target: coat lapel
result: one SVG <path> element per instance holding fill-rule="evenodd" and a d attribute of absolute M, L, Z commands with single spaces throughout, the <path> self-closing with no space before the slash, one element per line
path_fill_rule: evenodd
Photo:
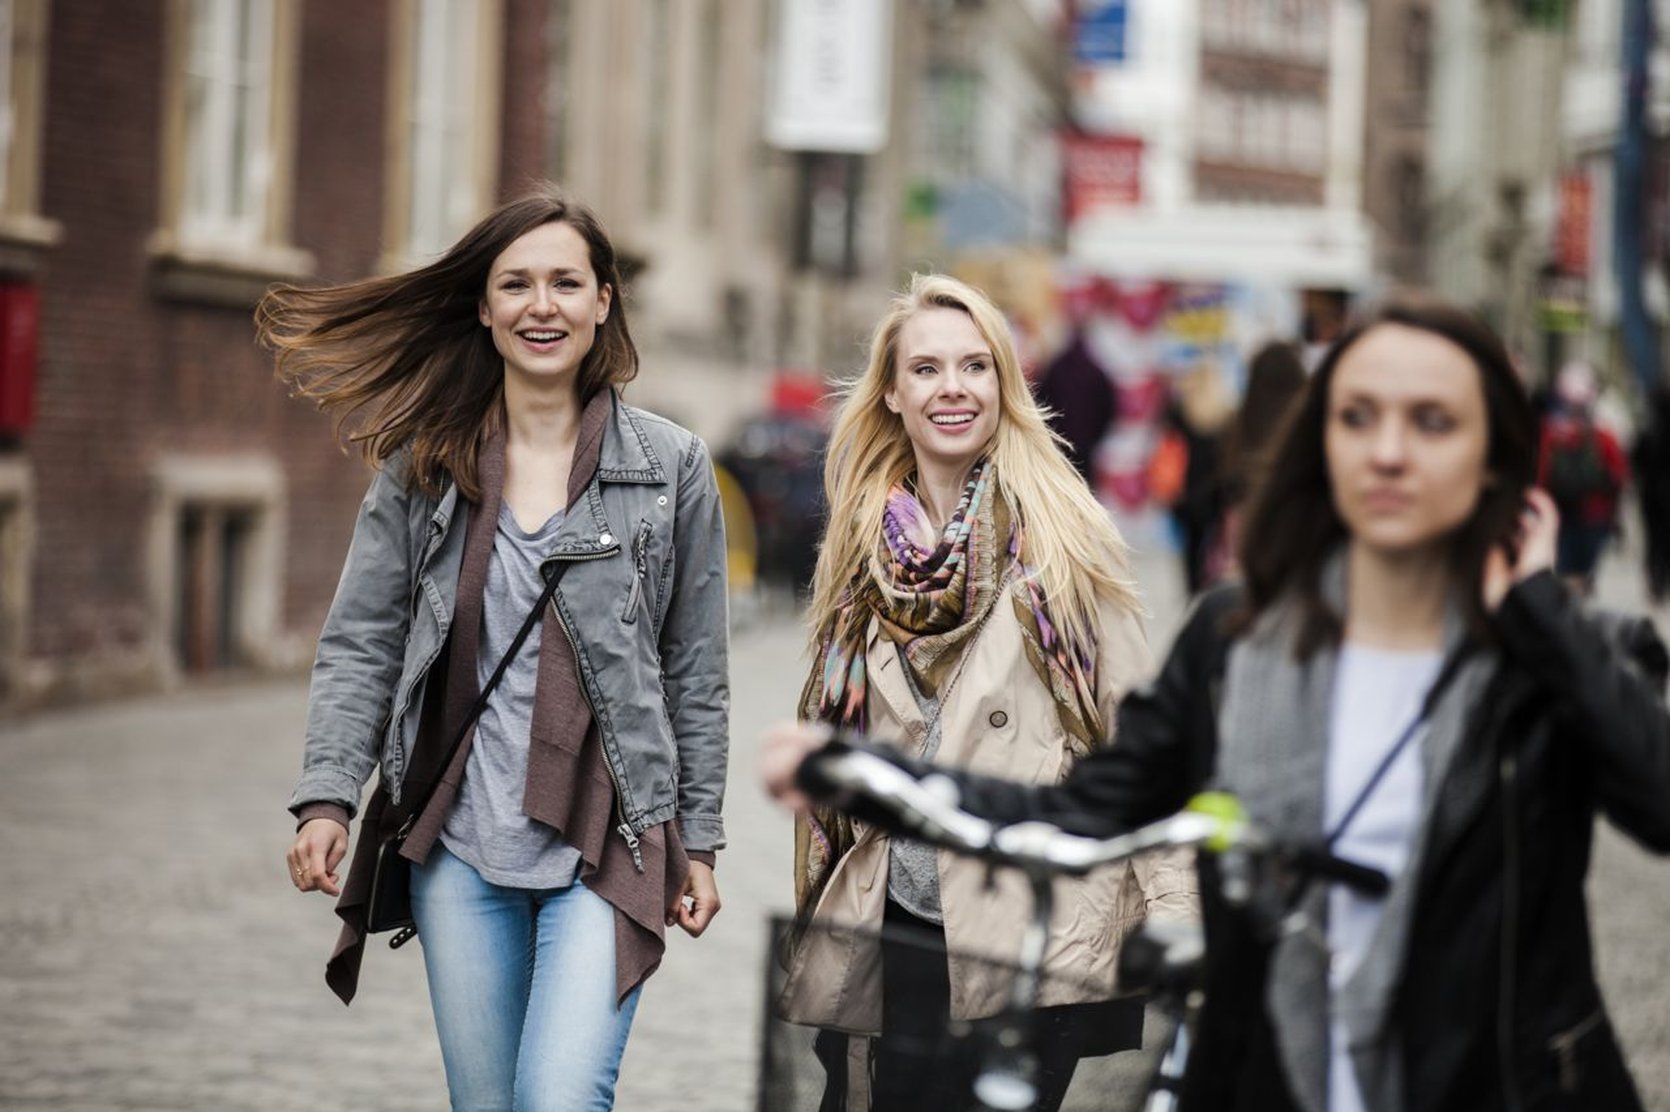
<path fill-rule="evenodd" d="M 896 645 L 881 632 L 879 620 L 871 618 L 866 650 L 866 668 L 871 689 L 884 703 L 889 714 L 901 726 L 912 755 L 918 755 L 926 742 L 927 724 L 920 707 L 910 689 Z"/>

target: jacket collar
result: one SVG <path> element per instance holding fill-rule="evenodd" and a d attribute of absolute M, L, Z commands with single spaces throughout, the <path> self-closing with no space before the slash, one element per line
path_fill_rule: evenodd
<path fill-rule="evenodd" d="M 610 388 L 594 396 L 582 411 L 581 426 L 569 478 L 567 516 L 553 541 L 553 556 L 598 556 L 619 549 L 619 534 L 610 526 L 601 495 L 592 477 L 625 482 L 659 482 L 663 472 L 636 416 Z M 490 495 L 478 509 L 496 524 L 503 481 L 504 435 L 502 430 L 489 438 L 481 455 L 484 496 Z M 449 531 L 454 518 L 460 514 L 460 493 L 455 483 L 449 482 L 430 518 L 431 542 Z M 618 473 L 609 473 L 612 445 Z"/>
<path fill-rule="evenodd" d="M 638 414 L 623 402 L 613 387 L 605 387 L 613 413 L 605 429 L 597 476 L 600 480 L 617 482 L 658 483 L 665 481 L 665 471 L 651 444 Z"/>

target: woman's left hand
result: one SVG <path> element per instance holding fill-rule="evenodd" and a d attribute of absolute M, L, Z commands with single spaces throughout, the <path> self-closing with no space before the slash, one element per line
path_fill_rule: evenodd
<path fill-rule="evenodd" d="M 712 867 L 703 863 L 691 860 L 689 875 L 682 894 L 668 913 L 668 926 L 677 925 L 693 938 L 701 936 L 720 909 L 721 903 Z"/>
<path fill-rule="evenodd" d="M 1511 588 L 1540 571 L 1552 569 L 1555 563 L 1559 525 L 1559 515 L 1552 498 L 1539 487 L 1526 490 L 1526 503 L 1521 512 L 1513 556 L 1505 545 L 1494 546 L 1486 556 L 1481 585 L 1482 597 L 1486 611 L 1494 614 Z"/>

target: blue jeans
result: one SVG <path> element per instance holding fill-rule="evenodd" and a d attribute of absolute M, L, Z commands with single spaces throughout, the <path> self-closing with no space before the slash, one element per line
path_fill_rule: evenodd
<path fill-rule="evenodd" d="M 637 987 L 616 1007 L 615 909 L 579 882 L 562 889 L 531 890 L 502 887 L 484 880 L 473 868 L 437 843 L 425 864 L 412 868 L 412 909 L 422 947 L 452 1108 L 464 1112 L 588 1112 L 612 1108 L 616 1078 L 638 999 Z"/>

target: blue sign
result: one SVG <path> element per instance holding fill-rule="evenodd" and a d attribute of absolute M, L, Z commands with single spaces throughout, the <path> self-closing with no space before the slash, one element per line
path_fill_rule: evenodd
<path fill-rule="evenodd" d="M 1074 32 L 1075 56 L 1079 64 L 1091 67 L 1118 64 L 1128 61 L 1128 0 L 1079 0 Z"/>

